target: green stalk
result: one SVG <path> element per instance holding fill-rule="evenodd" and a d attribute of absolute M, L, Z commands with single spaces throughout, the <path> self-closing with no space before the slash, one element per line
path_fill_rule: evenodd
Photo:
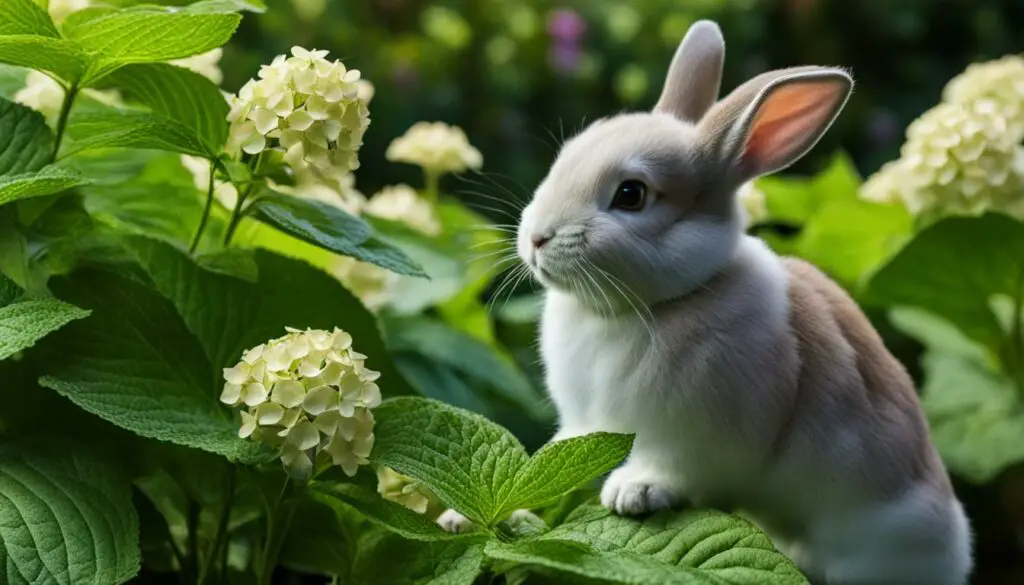
<path fill-rule="evenodd" d="M 222 558 L 220 551 L 227 548 L 228 527 L 231 513 L 234 503 L 236 480 L 236 465 L 229 465 L 229 475 L 224 497 L 224 501 L 213 544 L 201 567 L 197 581 L 198 585 L 203 585 L 218 559 Z"/>
<path fill-rule="evenodd" d="M 214 195 L 215 181 L 215 176 L 216 162 L 211 160 L 210 163 L 210 175 L 208 183 L 208 187 L 205 205 L 200 222 L 190 245 L 189 253 L 194 254 L 200 242 L 211 212 Z"/>
<path fill-rule="evenodd" d="M 51 162 L 57 159 L 66 129 L 71 109 L 74 101 L 79 91 L 77 84 L 71 84 L 65 94 L 58 120 L 56 129 L 54 150 L 51 157 Z"/>
<path fill-rule="evenodd" d="M 439 196 L 439 174 L 435 171 L 425 168 L 424 171 L 425 182 L 424 197 L 433 204 L 436 202 Z"/>
<path fill-rule="evenodd" d="M 272 508 L 268 510 L 267 523 L 267 528 L 262 549 L 262 556 L 256 568 L 258 585 L 270 585 L 274 568 L 276 564 L 282 541 L 279 537 L 286 533 L 290 525 L 294 508 L 290 509 L 280 525 L 278 523 L 281 510 L 291 479 L 287 477 Z"/>
<path fill-rule="evenodd" d="M 254 181 L 259 179 L 258 175 L 263 159 L 263 154 L 262 152 L 251 159 L 250 163 L 251 173 L 253 181 L 248 184 L 244 190 L 240 192 L 223 242 L 224 246 L 228 246 L 241 220 L 244 215 L 243 206 L 246 200 L 252 192 L 255 184 Z"/>

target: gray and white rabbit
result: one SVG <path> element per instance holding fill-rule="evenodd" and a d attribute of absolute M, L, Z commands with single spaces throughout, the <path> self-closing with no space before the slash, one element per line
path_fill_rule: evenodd
<path fill-rule="evenodd" d="M 556 440 L 597 431 L 637 433 L 631 456 L 605 480 L 600 501 L 619 515 L 640 515 L 686 503 L 744 510 L 815 581 L 832 585 L 963 585 L 972 568 L 970 527 L 933 445 L 911 380 L 850 297 L 811 264 L 776 256 L 761 240 L 745 235 L 736 190 L 752 179 L 788 167 L 814 146 L 844 106 L 854 84 L 846 72 L 835 68 L 799 67 L 760 74 L 718 102 L 725 46 L 718 25 L 704 20 L 692 26 L 674 57 L 661 97 L 652 112 L 629 113 L 598 120 L 566 143 L 523 214 L 517 242 L 519 255 L 547 289 L 540 336 L 548 389 L 560 416 Z M 468 520 L 449 510 L 438 521 L 449 530 L 465 529 Z"/>

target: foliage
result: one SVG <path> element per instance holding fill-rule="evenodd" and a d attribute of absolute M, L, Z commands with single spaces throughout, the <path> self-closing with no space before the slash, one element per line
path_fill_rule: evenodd
<path fill-rule="evenodd" d="M 742 23 L 746 2 L 697 2 L 691 13 L 667 10 L 668 2 L 596 3 L 578 13 L 537 3 L 471 3 L 462 14 L 442 2 L 416 12 L 415 32 L 387 47 L 361 4 L 295 0 L 293 9 L 255 0 L 174 1 L 175 9 L 123 0 L 69 12 L 57 2 L 5 0 L 0 7 L 0 568 L 12 583 L 108 583 L 159 581 L 173 573 L 182 583 L 269 583 L 283 572 L 331 577 L 337 583 L 807 583 L 794 564 L 746 519 L 712 509 L 663 512 L 643 519 L 618 518 L 594 502 L 596 481 L 626 458 L 634 440 L 629 434 L 598 433 L 547 444 L 553 415 L 541 392 L 535 347 L 536 295 L 522 294 L 520 272 L 508 271 L 516 216 L 523 202 L 506 179 L 474 171 L 493 168 L 533 180 L 543 161 L 535 146 L 510 145 L 507 158 L 495 154 L 495 124 L 521 141 L 523 120 L 493 104 L 530 111 L 531 87 L 543 86 L 546 101 L 568 102 L 569 115 L 610 111 L 603 99 L 548 100 L 551 87 L 575 85 L 629 104 L 647 103 L 655 70 L 619 59 L 620 47 L 631 45 L 631 60 L 660 63 L 696 14 Z M 1020 151 L 1018 110 L 1002 82 L 1018 73 L 1014 59 L 980 65 L 952 82 L 938 114 L 928 113 L 909 131 L 902 169 L 915 180 L 863 182 L 852 159 L 835 154 L 815 176 L 763 178 L 741 196 L 756 211 L 749 229 L 780 253 L 808 258 L 841 283 L 873 318 L 903 362 L 919 377 L 934 441 L 953 474 L 978 486 L 995 485 L 1024 463 L 1024 225 L 1012 183 L 1024 171 L 1011 165 Z M 365 61 L 379 89 L 324 53 L 299 47 L 277 60 L 244 48 L 279 29 L 293 11 L 345 16 L 327 39 L 314 26 L 301 43 L 361 49 L 345 57 Z M 466 60 L 465 71 L 506 67 L 452 102 L 465 110 L 470 133 L 443 123 L 412 122 L 437 111 L 442 100 L 432 93 L 417 105 L 401 100 L 414 73 L 444 86 L 458 81 L 447 65 Z M 473 521 L 473 531 L 448 534 L 435 522 L 444 509 L 453 508 Z M 982 132 L 965 116 L 979 110 L 1007 134 Z M 288 53 L 294 30 L 265 43 L 274 53 Z M 352 170 L 362 162 L 359 187 L 390 185 L 368 198 L 357 190 Z M 449 188 L 453 175 L 473 192 L 456 196 Z M 219 80 L 247 89 L 225 99 Z M 937 118 L 952 120 L 941 133 L 930 125 Z M 399 17 L 381 2 L 382 22 Z M 222 45 L 233 67 L 218 68 Z M 992 111 L 979 100 L 1009 100 Z M 584 44 L 587 22 L 601 23 Z"/>

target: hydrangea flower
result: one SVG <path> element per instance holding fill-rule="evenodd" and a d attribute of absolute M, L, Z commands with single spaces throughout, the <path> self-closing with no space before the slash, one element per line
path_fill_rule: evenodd
<path fill-rule="evenodd" d="M 300 477 L 309 477 L 316 459 L 329 460 L 350 476 L 354 476 L 360 465 L 366 465 L 374 440 L 374 420 L 371 410 L 381 404 L 381 394 L 376 382 L 380 374 L 365 367 L 365 356 L 352 349 L 352 336 L 337 327 L 333 331 L 287 328 L 287 334 L 246 351 L 236 366 L 223 370 L 225 384 L 220 399 L 225 404 L 242 408 L 239 436 L 262 442 L 280 450 L 281 459 L 288 472 Z"/>
<path fill-rule="evenodd" d="M 65 90 L 59 83 L 44 73 L 32 70 L 28 73 L 25 80 L 25 87 L 17 92 L 14 96 L 15 101 L 39 112 L 48 118 L 56 118 L 59 114 L 64 100 Z"/>
<path fill-rule="evenodd" d="M 995 104 L 1000 116 L 1006 120 L 1011 134 L 1016 136 L 1017 141 L 1024 137 L 1024 57 L 1017 55 L 1009 55 L 996 60 L 969 65 L 964 72 L 951 80 L 946 86 L 943 92 L 943 100 L 948 103 L 967 104 L 980 100 L 991 100 Z"/>
<path fill-rule="evenodd" d="M 338 178 L 359 166 L 357 154 L 370 120 L 366 102 L 359 97 L 359 70 L 349 70 L 339 61 L 327 61 L 327 51 L 309 50 L 293 46 L 290 57 L 279 56 L 261 69 L 258 80 L 249 80 L 231 100 L 229 148 L 255 155 L 269 148 L 281 148 L 285 153 L 285 161 L 295 170 L 311 167 L 329 176 Z"/>
<path fill-rule="evenodd" d="M 383 467 L 377 471 L 378 483 L 377 491 L 384 498 L 395 502 L 420 514 L 425 514 L 429 506 L 432 495 L 428 489 L 413 478 L 401 474 L 388 467 Z"/>
<path fill-rule="evenodd" d="M 49 0 L 48 7 L 48 11 L 52 20 L 58 24 L 64 21 L 70 14 L 87 8 L 92 5 L 91 0 Z"/>
<path fill-rule="evenodd" d="M 393 286 L 399 281 L 399 275 L 373 264 L 366 263 L 347 256 L 338 256 L 331 268 L 332 274 L 370 310 L 375 311 L 384 306 L 392 297 Z"/>
<path fill-rule="evenodd" d="M 181 155 L 180 159 L 182 164 L 192 175 L 195 188 L 205 195 L 209 186 L 210 172 L 210 164 L 208 160 L 201 157 L 186 155 Z M 237 189 L 231 182 L 215 180 L 214 189 L 214 195 L 216 200 L 227 209 L 233 209 L 236 204 L 238 196 Z"/>
<path fill-rule="evenodd" d="M 417 122 L 404 135 L 393 140 L 386 151 L 386 157 L 389 161 L 410 163 L 422 167 L 428 174 L 459 173 L 469 169 L 479 169 L 483 162 L 481 153 L 471 145 L 462 129 L 442 122 Z"/>
<path fill-rule="evenodd" d="M 765 194 L 752 183 L 754 182 L 748 182 L 741 186 L 737 192 L 737 196 L 744 210 L 746 218 L 746 225 L 750 226 L 763 221 L 768 218 L 768 213 Z"/>
<path fill-rule="evenodd" d="M 404 223 L 413 229 L 429 236 L 437 236 L 441 230 L 441 225 L 430 202 L 421 196 L 410 186 L 403 184 L 391 186 L 385 187 L 371 198 L 365 208 L 366 213 L 380 218 Z"/>
<path fill-rule="evenodd" d="M 171 64 L 188 69 L 205 77 L 218 86 L 223 82 L 223 73 L 219 66 L 220 59 L 222 58 L 223 52 L 223 48 L 216 48 L 205 53 L 182 59 L 169 61 Z"/>
<path fill-rule="evenodd" d="M 908 195 L 903 196 L 904 201 L 914 200 L 914 206 L 922 210 L 935 207 L 953 211 L 979 212 L 987 208 L 998 208 L 1020 197 L 1024 186 L 1024 160 L 1018 138 L 1008 132 L 1008 124 L 996 102 L 983 99 L 966 104 L 940 104 L 913 122 L 907 130 L 907 138 L 901 150 L 900 167 Z"/>

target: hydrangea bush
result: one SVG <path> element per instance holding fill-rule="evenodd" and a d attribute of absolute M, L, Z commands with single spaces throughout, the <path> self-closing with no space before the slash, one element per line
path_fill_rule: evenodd
<path fill-rule="evenodd" d="M 357 187 L 360 149 L 372 118 L 374 86 L 358 72 L 359 54 L 331 61 L 327 51 L 297 46 L 263 66 L 241 88 L 222 88 L 221 51 L 243 18 L 263 18 L 260 0 L 205 0 L 174 8 L 90 6 L 88 1 L 4 0 L 0 5 L 0 64 L 22 84 L 0 98 L 0 393 L 8 398 L 0 415 L 0 500 L 5 503 L 0 563 L 6 582 L 89 584 L 179 581 L 186 584 L 300 582 L 395 583 L 702 582 L 801 584 L 807 581 L 758 528 L 736 516 L 710 509 L 667 512 L 640 520 L 615 517 L 595 502 L 599 479 L 628 456 L 633 436 L 603 432 L 544 445 L 522 430 L 551 428 L 552 412 L 503 334 L 525 323 L 532 344 L 533 309 L 487 311 L 510 281 L 494 282 L 509 261 L 509 225 L 495 225 L 441 188 L 450 174 L 474 185 L 496 185 L 479 173 L 484 159 L 460 128 L 436 121 L 416 123 L 389 144 L 387 160 L 422 169 L 422 185 L 393 184 L 367 197 Z M 1021 62 L 1011 58 L 973 67 L 949 85 L 943 103 L 910 128 L 904 156 L 863 185 L 843 158 L 811 180 L 773 179 L 746 186 L 740 195 L 751 227 L 778 249 L 811 258 L 867 302 L 892 309 L 892 322 L 927 345 L 925 398 L 943 454 L 960 473 L 983 481 L 1024 455 L 993 444 L 1019 428 L 1024 370 L 1019 281 L 1021 255 L 996 252 L 1024 249 L 1024 228 L 1014 217 L 1019 145 Z M 452 536 L 434 521 L 448 507 L 472 519 L 475 531 Z M 952 368 L 1004 410 L 961 398 L 964 385 L 944 383 Z M 988 256 L 981 266 L 956 251 L 966 239 Z M 961 302 L 935 301 L 938 286 Z M 944 404 L 971 404 L 950 417 Z M 798 229 L 780 234 L 770 230 L 781 223 Z M 303 1 L 311 15 L 323 6 Z"/>

